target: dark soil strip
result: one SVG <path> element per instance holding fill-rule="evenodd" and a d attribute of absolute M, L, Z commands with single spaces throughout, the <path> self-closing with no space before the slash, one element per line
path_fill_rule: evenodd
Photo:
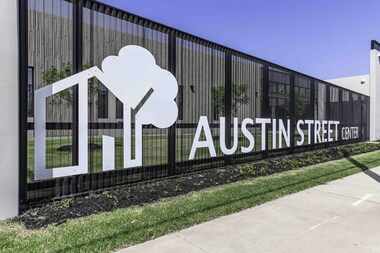
<path fill-rule="evenodd" d="M 15 219 L 21 222 L 29 229 L 34 229 L 45 227 L 50 224 L 60 224 L 65 222 L 69 219 L 87 216 L 101 212 L 111 211 L 117 208 L 124 208 L 135 205 L 140 205 L 157 201 L 161 199 L 180 195 L 218 185 L 226 184 L 253 177 L 269 175 L 275 173 L 333 160 L 380 149 L 380 143 L 358 143 L 338 147 L 292 155 L 245 164 L 200 171 L 199 172 L 178 177 L 165 179 L 153 182 L 134 185 L 128 185 L 119 187 L 99 193 L 93 193 L 86 196 L 71 198 L 49 203 L 41 207 L 31 209 Z"/>

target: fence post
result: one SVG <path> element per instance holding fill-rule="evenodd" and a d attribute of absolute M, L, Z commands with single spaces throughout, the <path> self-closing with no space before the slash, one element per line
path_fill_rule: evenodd
<path fill-rule="evenodd" d="M 371 113 L 370 109 L 371 97 L 367 96 L 365 100 L 366 102 L 366 133 L 366 140 L 371 140 L 370 133 L 371 127 L 370 129 L 371 119 Z M 371 98 L 374 99 L 376 98 Z M 373 118 L 372 120 L 374 120 Z"/>
<path fill-rule="evenodd" d="M 317 112 L 316 114 L 316 109 L 318 109 L 318 100 L 316 100 L 316 89 L 318 89 L 318 84 L 315 80 L 311 80 L 311 89 L 310 100 L 311 106 L 310 111 L 311 109 L 311 114 L 313 115 L 311 120 L 317 120 L 318 114 Z M 314 127 L 312 127 L 311 130 L 311 136 L 308 137 L 311 139 L 311 145 L 315 144 L 314 141 Z M 318 94 L 317 94 L 318 96 L 320 95 Z"/>
<path fill-rule="evenodd" d="M 173 176 L 176 172 L 176 123 L 174 123 L 168 130 L 168 174 Z M 168 36 L 168 68 L 171 73 L 175 76 L 176 76 L 176 32 L 174 31 L 169 31 Z M 183 105 L 178 105 L 181 106 Z"/>
<path fill-rule="evenodd" d="M 326 112 L 327 120 L 332 120 L 331 112 L 330 103 L 330 85 L 326 85 Z"/>
<path fill-rule="evenodd" d="M 338 100 L 339 110 L 339 119 L 338 119 L 340 122 L 341 123 L 338 128 L 338 138 L 339 144 L 343 143 L 343 140 L 341 138 L 341 133 L 343 117 L 343 106 L 342 102 L 343 94 L 343 90 L 339 88 L 338 91 L 339 96 Z"/>
<path fill-rule="evenodd" d="M 365 123 L 368 123 L 367 115 L 364 115 L 364 112 L 367 112 L 365 103 L 365 99 L 364 95 L 360 95 L 359 97 L 360 101 L 361 111 L 361 116 L 360 133 L 361 141 L 365 141 L 367 140 L 366 136 Z M 364 120 L 365 118 L 365 122 Z"/>
<path fill-rule="evenodd" d="M 269 66 L 266 62 L 263 65 L 263 84 L 262 91 L 263 89 L 262 107 L 261 105 L 262 111 L 260 116 L 263 118 L 270 118 L 270 109 L 269 90 Z M 269 139 L 269 132 L 267 129 L 265 138 L 266 142 L 265 151 L 260 151 L 263 152 L 263 158 L 268 157 L 269 151 L 269 147 L 268 143 Z"/>
<path fill-rule="evenodd" d="M 72 62 L 73 60 L 72 69 L 73 73 L 79 73 L 82 69 L 82 46 L 83 42 L 82 37 L 83 8 L 83 4 L 82 0 L 74 0 L 73 3 L 73 49 Z M 72 123 L 72 164 L 78 164 L 78 130 L 79 115 L 78 112 L 78 86 L 73 87 L 73 92 Z"/>
<path fill-rule="evenodd" d="M 19 23 L 18 54 L 19 82 L 18 86 L 19 88 L 18 97 L 19 113 L 18 111 L 19 119 L 19 138 L 18 142 L 19 148 L 18 167 L 19 178 L 18 187 L 18 211 L 20 215 L 26 209 L 27 195 L 27 141 L 28 125 L 27 120 L 28 102 L 26 98 L 28 97 L 27 83 L 28 79 L 28 42 L 28 0 L 18 0 L 18 21 Z"/>
<path fill-rule="evenodd" d="M 295 128 L 296 122 L 295 105 L 296 107 L 295 100 L 295 74 L 293 73 L 291 73 L 290 78 L 290 95 L 289 93 L 290 101 L 290 105 L 289 103 L 290 109 L 290 114 L 289 112 L 290 120 L 290 142 L 291 152 L 294 152 L 295 144 Z"/>
<path fill-rule="evenodd" d="M 355 126 L 354 123 L 354 103 L 353 99 L 352 92 L 349 92 L 349 104 L 351 108 L 350 109 L 351 113 L 350 118 L 351 116 L 350 121 L 349 127 L 350 125 L 350 127 L 354 127 Z M 349 142 L 353 142 L 351 143 L 358 141 L 355 139 L 354 139 Z"/>
<path fill-rule="evenodd" d="M 232 82 L 232 56 L 231 52 L 227 50 L 226 52 L 225 50 L 225 95 L 224 99 L 225 99 L 224 103 L 225 111 L 225 117 L 226 119 L 225 124 L 226 130 L 225 128 L 225 133 L 226 147 L 230 148 L 231 146 L 232 133 L 231 129 L 232 117 L 232 95 L 233 91 Z M 231 161 L 229 156 L 225 156 L 225 163 L 228 163 L 227 164 Z"/>
<path fill-rule="evenodd" d="M 332 119 L 331 110 L 330 93 L 330 85 L 326 85 L 326 114 L 327 118 L 324 120 L 334 120 Z M 328 147 L 326 144 L 325 147 Z"/>

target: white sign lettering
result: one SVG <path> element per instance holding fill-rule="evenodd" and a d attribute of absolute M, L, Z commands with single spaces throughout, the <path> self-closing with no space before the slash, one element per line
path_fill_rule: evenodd
<path fill-rule="evenodd" d="M 355 139 L 359 138 L 359 128 L 357 127 L 343 127 L 342 130 L 342 140 L 346 140 Z"/>
<path fill-rule="evenodd" d="M 220 121 L 219 137 L 221 152 L 225 155 L 232 155 L 238 150 L 238 141 L 239 131 L 248 140 L 248 146 L 241 146 L 241 153 L 249 153 L 255 151 L 265 151 L 267 147 L 267 131 L 271 136 L 272 149 L 279 149 L 291 146 L 291 120 L 274 119 L 266 118 L 257 118 L 254 120 L 250 118 L 243 119 L 241 126 L 241 130 L 238 129 L 238 119 L 234 117 L 233 130 L 233 141 L 231 149 L 226 146 L 225 133 L 225 125 L 226 119 L 221 116 Z M 315 144 L 337 141 L 339 138 L 339 133 L 338 131 L 340 123 L 339 121 L 298 120 L 295 125 L 296 129 L 295 145 L 300 146 L 307 144 L 311 144 L 313 139 Z M 208 148 L 212 158 L 216 156 L 215 146 L 208 123 L 206 116 L 202 116 L 199 121 L 196 133 L 190 153 L 189 160 L 193 160 L 198 149 L 203 148 Z M 342 127 L 341 140 L 359 139 L 359 127 Z M 255 150 L 255 138 L 253 134 L 248 128 L 249 124 L 252 128 L 255 123 L 260 130 L 260 134 L 255 135 L 260 138 L 261 144 L 261 150 Z M 204 131 L 205 140 L 199 140 Z M 269 131 L 268 126 L 272 125 Z M 314 136 L 311 135 L 314 130 Z"/>

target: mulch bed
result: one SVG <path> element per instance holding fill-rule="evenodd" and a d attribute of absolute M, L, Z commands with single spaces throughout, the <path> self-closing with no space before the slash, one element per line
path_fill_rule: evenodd
<path fill-rule="evenodd" d="M 71 198 L 49 203 L 41 207 L 31 209 L 15 219 L 21 222 L 27 229 L 36 229 L 44 227 L 51 224 L 59 225 L 65 222 L 69 219 L 87 216 L 101 212 L 105 212 L 120 208 L 124 208 L 136 205 L 140 205 L 157 201 L 161 199 L 180 195 L 214 186 L 238 181 L 248 177 L 242 174 L 237 166 L 230 166 L 232 167 L 217 168 L 186 175 L 179 177 L 171 178 L 153 182 L 134 185 L 121 186 L 101 193 L 93 193 L 86 196 Z"/>

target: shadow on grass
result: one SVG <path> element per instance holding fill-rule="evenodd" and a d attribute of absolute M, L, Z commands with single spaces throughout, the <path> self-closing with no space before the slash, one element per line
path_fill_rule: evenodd
<path fill-rule="evenodd" d="M 251 199 L 257 197 L 261 197 L 276 192 L 284 193 L 265 199 L 266 198 L 261 198 L 254 204 L 249 205 L 249 207 L 253 207 L 268 201 L 272 200 L 290 193 L 301 191 L 314 186 L 319 183 L 323 183 L 325 181 L 319 179 L 340 174 L 353 169 L 353 166 L 314 177 L 309 178 L 306 180 L 300 180 L 295 182 L 252 194 L 246 195 L 239 198 L 229 199 L 221 203 L 220 203 L 195 210 L 194 209 L 189 212 L 182 213 L 182 214 L 164 219 L 156 222 L 157 223 L 132 228 L 105 236 L 103 237 L 95 238 L 87 242 L 82 243 L 70 246 L 54 251 L 55 252 L 67 252 L 73 250 L 78 251 L 84 250 L 88 246 L 98 243 L 105 240 L 121 240 L 126 234 L 140 232 L 149 229 L 151 232 L 153 228 L 178 220 L 185 219 L 194 215 L 222 207 L 231 205 L 238 202 Z M 241 207 L 237 207 L 232 211 L 227 211 L 225 215 L 248 208 L 247 206 L 243 205 Z M 356 162 L 352 162 L 354 166 L 360 168 L 367 167 L 353 159 Z M 178 229 L 182 229 L 189 226 L 186 225 L 193 225 L 198 224 L 195 222 L 190 224 L 186 222 L 184 226 L 179 226 Z M 157 234 L 156 236 L 160 236 L 169 232 L 175 231 L 176 229 Z M 309 186 L 298 188 L 296 187 L 309 183 Z M 198 220 L 198 222 L 205 222 L 209 220 L 207 217 L 206 219 Z M 134 243 L 140 243 L 146 240 L 144 238 L 140 241 L 134 241 Z M 148 239 L 155 239 L 151 235 Z M 283 192 L 288 188 L 289 192 Z M 125 245 L 129 242 L 125 241 Z M 103 248 L 108 246 L 103 245 Z M 210 218 L 215 217 L 211 215 Z"/>
<path fill-rule="evenodd" d="M 346 160 L 347 160 L 357 167 L 361 169 L 363 173 L 370 177 L 379 183 L 380 183 L 380 175 L 377 174 L 369 169 L 368 166 L 365 165 L 361 163 L 347 154 L 348 153 L 344 153 Z"/>

